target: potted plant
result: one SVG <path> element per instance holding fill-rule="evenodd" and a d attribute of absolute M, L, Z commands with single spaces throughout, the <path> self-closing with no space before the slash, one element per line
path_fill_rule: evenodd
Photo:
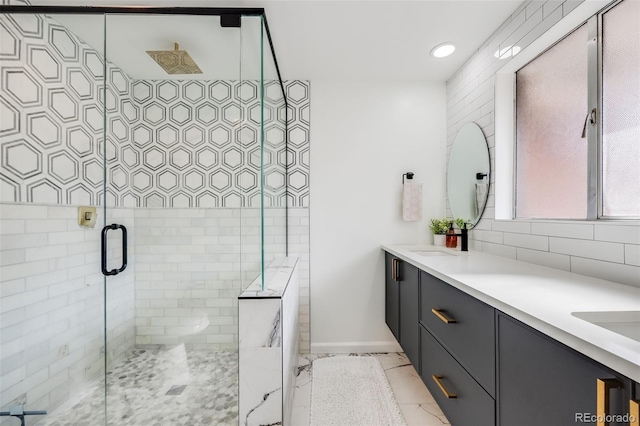
<path fill-rule="evenodd" d="M 446 218 L 442 219 L 431 219 L 429 227 L 433 233 L 434 239 L 434 245 L 445 246 L 445 235 L 447 232 L 451 223 L 453 223 L 453 220 Z"/>
<path fill-rule="evenodd" d="M 469 227 L 470 221 L 465 220 L 461 218 L 456 218 L 454 222 L 455 222 L 455 224 L 459 229 L 463 229 L 464 225 L 467 224 L 467 228 Z"/>

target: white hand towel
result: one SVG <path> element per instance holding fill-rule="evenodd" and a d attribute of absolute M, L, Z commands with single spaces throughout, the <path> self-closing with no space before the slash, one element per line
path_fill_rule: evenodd
<path fill-rule="evenodd" d="M 422 183 L 407 182 L 403 185 L 402 208 L 403 221 L 418 221 L 422 220 Z"/>
<path fill-rule="evenodd" d="M 484 183 L 476 183 L 475 185 L 476 201 L 475 205 L 476 209 L 476 215 L 479 215 L 482 211 L 485 201 L 487 197 L 488 188 L 488 184 Z"/>

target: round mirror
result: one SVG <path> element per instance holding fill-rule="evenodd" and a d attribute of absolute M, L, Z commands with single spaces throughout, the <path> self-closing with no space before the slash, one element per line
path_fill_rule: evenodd
<path fill-rule="evenodd" d="M 453 143 L 448 163 L 447 182 L 448 198 L 451 211 L 454 218 L 462 218 L 469 223 L 468 227 L 473 228 L 480 219 L 485 207 L 489 192 L 490 163 L 488 147 L 484 136 L 479 126 L 474 123 L 467 123 L 459 130 Z"/>

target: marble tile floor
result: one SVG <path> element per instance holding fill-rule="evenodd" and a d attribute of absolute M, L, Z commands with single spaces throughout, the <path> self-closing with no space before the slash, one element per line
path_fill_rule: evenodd
<path fill-rule="evenodd" d="M 134 349 L 117 361 L 108 376 L 108 404 L 106 412 L 109 426 L 146 426 L 237 425 L 237 352 L 185 351 L 184 347 L 177 347 L 169 350 Z M 408 426 L 440 426 L 450 424 L 403 353 L 380 353 L 376 354 L 351 354 L 355 356 L 375 356 L 380 360 L 397 402 Z M 104 388 L 99 386 L 61 407 L 34 424 L 41 426 L 96 426 L 104 424 Z M 334 355 L 314 355 L 300 355 L 298 375 L 291 422 L 291 426 L 309 426 L 310 419 L 312 364 L 315 359 Z"/>
<path fill-rule="evenodd" d="M 107 426 L 184 426 L 207 425 L 237 425 L 238 409 L 238 388 L 237 384 L 238 352 L 186 351 L 183 345 L 167 350 L 134 349 L 128 352 L 115 363 L 107 378 Z M 104 425 L 105 412 L 104 405 L 104 387 L 99 385 L 39 420 L 38 426 L 95 426 Z"/>
<path fill-rule="evenodd" d="M 448 421 L 404 353 L 377 353 L 373 354 L 350 354 L 354 356 L 373 356 L 379 359 L 384 370 L 397 402 L 408 426 L 436 426 L 449 425 Z M 312 355 L 300 355 L 299 372 L 296 382 L 296 389 L 293 404 L 291 426 L 310 426 L 310 414 L 313 360 L 333 355 Z"/>

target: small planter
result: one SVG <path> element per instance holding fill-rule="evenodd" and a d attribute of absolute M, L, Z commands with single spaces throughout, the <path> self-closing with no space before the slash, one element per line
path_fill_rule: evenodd
<path fill-rule="evenodd" d="M 434 234 L 433 237 L 433 244 L 436 246 L 443 246 L 445 245 L 445 241 L 446 235 L 442 234 Z"/>

